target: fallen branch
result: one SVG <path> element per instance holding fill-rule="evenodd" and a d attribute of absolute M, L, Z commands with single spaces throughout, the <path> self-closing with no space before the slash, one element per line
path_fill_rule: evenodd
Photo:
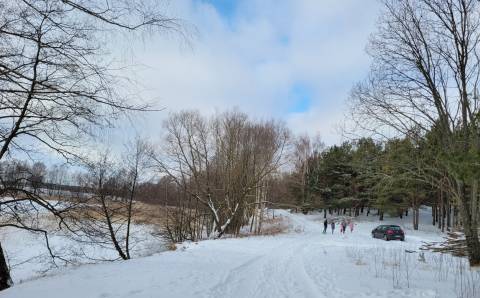
<path fill-rule="evenodd" d="M 457 233 L 448 233 L 448 237 L 444 237 L 445 241 L 435 242 L 423 242 L 423 245 L 418 249 L 423 250 L 427 250 L 435 252 L 444 253 L 448 253 L 458 257 L 466 257 L 468 254 L 467 246 L 465 238 L 461 234 Z"/>

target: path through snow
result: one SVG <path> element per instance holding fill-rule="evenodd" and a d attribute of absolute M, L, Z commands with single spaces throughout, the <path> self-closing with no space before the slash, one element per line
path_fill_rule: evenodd
<path fill-rule="evenodd" d="M 92 297 L 297 297 L 425 297 L 440 298 L 455 297 L 453 281 L 436 278 L 432 271 L 433 264 L 427 254 L 427 263 L 418 263 L 416 255 L 411 256 L 413 270 L 407 284 L 403 281 L 395 285 L 395 267 L 387 265 L 389 256 L 398 256 L 407 249 L 417 250 L 422 240 L 439 240 L 440 233 L 412 231 L 407 228 L 407 242 L 392 241 L 388 242 L 370 238 L 370 232 L 377 222 L 359 221 L 354 232 L 341 235 L 336 230 L 334 234 L 322 234 L 323 224 L 321 215 L 306 216 L 280 211 L 281 215 L 288 218 L 292 225 L 292 232 L 284 235 L 217 240 L 183 244 L 177 250 L 123 262 L 95 265 L 88 265 L 66 270 L 62 273 L 19 284 L 0 294 L 0 298 L 59 297 L 79 298 Z M 373 254 L 383 256 L 381 268 L 371 259 Z"/>

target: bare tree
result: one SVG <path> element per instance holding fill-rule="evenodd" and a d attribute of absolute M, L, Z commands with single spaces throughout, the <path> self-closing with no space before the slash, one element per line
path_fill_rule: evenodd
<path fill-rule="evenodd" d="M 113 121 L 126 111 L 142 111 L 148 109 L 148 105 L 136 104 L 130 97 L 119 92 L 122 82 L 111 72 L 107 57 L 103 45 L 104 32 L 108 30 L 113 31 L 133 32 L 145 29 L 163 29 L 180 30 L 177 20 L 162 16 L 155 2 L 147 1 L 103 1 L 88 0 L 84 1 L 70 0 L 23 0 L 19 1 L 1 1 L 0 6 L 0 161 L 22 154 L 29 156 L 38 152 L 52 152 L 70 161 L 79 156 L 79 148 L 92 134 L 92 128 L 97 126 L 112 125 Z M 1 210 L 15 210 L 15 205 L 29 202 L 58 216 L 61 214 L 47 202 L 25 188 L 13 190 L 21 194 L 13 199 L 7 199 L 0 202 Z M 6 266 L 0 266 L 0 290 L 10 285 L 10 277 Z M 7 196 L 12 188 L 3 182 L 1 186 L 2 195 Z M 0 249 L 0 264 L 5 264 L 2 251 Z"/>
<path fill-rule="evenodd" d="M 238 112 L 231 112 L 216 116 L 209 120 L 203 117 L 197 112 L 182 112 L 173 115 L 166 121 L 165 128 L 167 133 L 166 146 L 163 156 L 156 158 L 160 170 L 170 176 L 185 193 L 203 206 L 210 213 L 212 221 L 211 228 L 207 233 L 213 237 L 220 237 L 227 231 L 238 233 L 241 226 L 248 222 L 248 217 L 251 213 L 251 207 L 260 203 L 256 198 L 255 192 L 263 187 L 263 183 L 268 176 L 277 170 L 281 163 L 288 136 L 287 132 L 283 125 L 271 121 L 258 123 L 249 121 L 246 115 Z"/>
<path fill-rule="evenodd" d="M 126 145 L 125 151 L 120 158 L 107 150 L 99 154 L 98 158 L 92 158 L 86 165 L 87 173 L 81 176 L 80 184 L 87 193 L 84 199 L 79 199 L 80 204 L 69 210 L 68 223 L 73 233 L 73 239 L 115 250 L 120 258 L 124 260 L 131 259 L 132 237 L 132 223 L 135 213 L 135 202 L 137 198 L 139 184 L 143 181 L 148 167 L 151 154 L 151 146 L 145 141 L 137 137 L 134 141 Z"/>
<path fill-rule="evenodd" d="M 146 171 L 149 167 L 150 163 L 150 159 L 152 152 L 152 148 L 149 143 L 137 137 L 134 142 L 128 145 L 124 160 L 126 161 L 125 170 L 127 174 L 126 178 L 127 188 L 127 193 L 125 197 L 126 211 L 126 220 L 125 251 L 126 257 L 130 260 L 130 243 L 131 225 L 133 214 L 133 205 L 138 193 L 138 186 L 144 177 Z"/>
<path fill-rule="evenodd" d="M 125 260 L 129 259 L 129 255 L 127 251 L 128 240 L 126 240 L 126 224 L 130 225 L 130 218 L 126 219 L 127 213 L 132 214 L 128 204 L 125 204 L 125 200 L 122 196 L 126 194 L 128 186 L 125 183 L 124 177 L 126 173 L 119 168 L 112 157 L 110 152 L 104 151 L 87 164 L 88 172 L 83 178 L 83 183 L 84 188 L 89 190 L 90 194 L 83 203 L 73 210 L 70 211 L 69 224 L 75 229 L 74 238 L 79 241 L 88 242 L 92 244 L 115 249 L 121 259 Z"/>
<path fill-rule="evenodd" d="M 421 168 L 414 177 L 424 180 L 433 180 L 435 185 L 448 192 L 451 202 L 458 202 L 462 216 L 463 227 L 468 244 L 470 265 L 480 265 L 480 243 L 478 237 L 477 207 L 478 195 L 478 174 L 472 174 L 478 170 L 478 164 L 473 156 L 477 156 L 480 149 L 478 122 L 479 103 L 477 93 L 478 78 L 480 74 L 478 49 L 480 38 L 480 4 L 474 0 L 403 0 L 399 1 L 383 0 L 384 11 L 378 25 L 378 32 L 372 36 L 368 49 L 374 61 L 370 77 L 363 83 L 354 88 L 352 100 L 356 124 L 378 134 L 389 136 L 400 133 L 406 135 L 414 128 L 422 138 L 428 133 L 436 135 L 438 151 L 435 160 L 436 164 Z"/>
<path fill-rule="evenodd" d="M 324 146 L 318 135 L 315 139 L 311 139 L 309 135 L 304 135 L 297 138 L 294 142 L 292 156 L 293 154 L 293 162 L 295 169 L 291 180 L 291 184 L 295 190 L 298 190 L 297 201 L 298 205 L 302 207 L 303 211 L 306 212 L 312 207 L 313 199 L 313 193 L 309 184 L 310 183 L 309 179 L 315 166 L 316 157 L 322 150 Z"/>

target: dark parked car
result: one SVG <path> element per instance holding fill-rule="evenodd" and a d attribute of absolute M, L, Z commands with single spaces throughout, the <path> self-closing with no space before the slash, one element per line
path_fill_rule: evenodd
<path fill-rule="evenodd" d="M 379 238 L 383 239 L 387 241 L 392 240 L 398 240 L 396 239 L 403 241 L 405 240 L 405 234 L 401 227 L 396 225 L 381 225 L 372 230 L 372 237 L 375 238 Z"/>

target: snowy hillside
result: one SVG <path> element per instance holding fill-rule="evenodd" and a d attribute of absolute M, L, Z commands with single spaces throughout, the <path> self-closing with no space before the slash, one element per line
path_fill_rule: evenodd
<path fill-rule="evenodd" d="M 0 294 L 0 298 L 59 297 L 81 298 L 90 297 L 331 297 L 421 297 L 444 298 L 456 297 L 462 292 L 473 291 L 480 281 L 478 272 L 464 271 L 462 260 L 439 254 L 425 253 L 425 261 L 420 258 L 418 249 L 422 241 L 438 241 L 442 235 L 434 231 L 414 231 L 410 229 L 410 216 L 402 220 L 386 218 L 385 222 L 398 222 L 406 228 L 406 242 L 371 239 L 370 232 L 378 223 L 371 217 L 357 222 L 354 232 L 341 235 L 337 232 L 322 234 L 322 215 L 302 215 L 279 211 L 291 224 L 291 232 L 282 235 L 206 241 L 179 245 L 177 250 L 128 261 L 94 265 L 86 265 L 16 285 Z M 426 212 L 420 223 L 428 226 L 429 216 Z M 417 251 L 406 254 L 405 249 Z"/>

